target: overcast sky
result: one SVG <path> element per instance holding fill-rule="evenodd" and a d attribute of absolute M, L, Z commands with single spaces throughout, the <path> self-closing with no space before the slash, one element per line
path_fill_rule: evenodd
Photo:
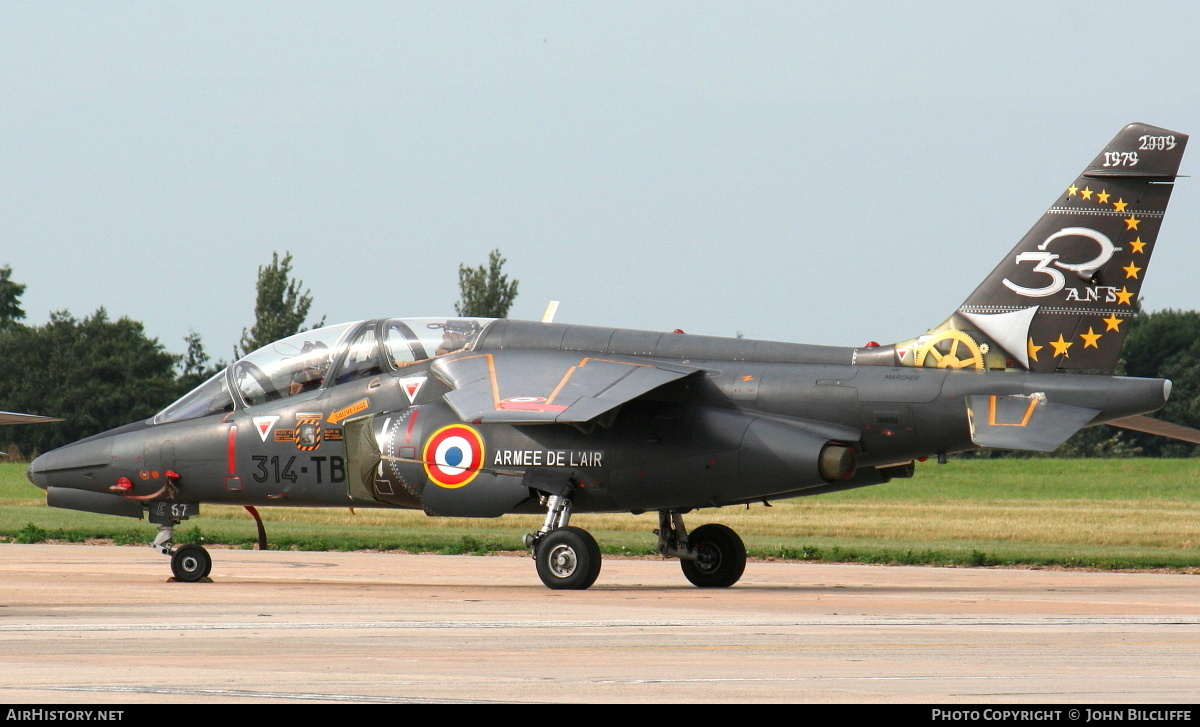
<path fill-rule="evenodd" d="M 54 309 L 85 316 L 99 307 L 138 320 L 171 351 L 182 352 L 189 329 L 199 332 L 212 355 L 225 358 L 253 317 L 255 271 L 276 251 L 293 253 L 296 274 L 313 293 L 313 316 L 331 323 L 372 317 L 452 314 L 460 262 L 478 266 L 498 247 L 521 288 L 511 317 L 539 319 L 549 299 L 561 300 L 557 321 L 844 345 L 907 339 L 940 322 L 960 303 L 1124 124 L 1137 121 L 1200 134 L 1200 3 L 602 2 L 291 2 L 0 2 L 0 258 L 26 286 L 27 323 L 41 324 Z M 1199 308 L 1200 177 L 1178 183 L 1143 294 L 1148 308 Z M 1183 175 L 1200 170 L 1200 141 L 1184 157 Z"/>

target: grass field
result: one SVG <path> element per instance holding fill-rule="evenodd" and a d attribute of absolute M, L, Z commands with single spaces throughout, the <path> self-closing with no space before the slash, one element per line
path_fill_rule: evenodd
<path fill-rule="evenodd" d="M 1178 460 L 1139 459 L 1099 460 L 1032 459 L 1028 460 L 957 460 L 945 465 L 921 464 L 914 478 L 830 495 L 773 502 L 773 506 L 694 511 L 685 520 L 691 529 L 706 522 L 723 522 L 741 533 L 753 557 L 876 563 L 1057 566 L 1120 569 L 1164 568 L 1200 572 L 1200 459 Z M 351 511 L 295 508 L 260 508 L 272 548 L 371 550 L 452 553 L 521 550 L 521 535 L 540 526 L 541 517 L 509 516 L 494 520 L 430 518 L 419 512 L 369 509 Z M 48 508 L 42 492 L 25 481 L 23 464 L 0 464 L 0 540 L 19 541 L 111 539 L 119 543 L 149 544 L 156 528 L 144 521 Z M 575 515 L 570 523 L 591 530 L 607 554 L 654 554 L 656 515 Z M 203 506 L 202 515 L 178 528 L 176 540 L 249 547 L 257 540 L 253 519 L 240 507 Z"/>

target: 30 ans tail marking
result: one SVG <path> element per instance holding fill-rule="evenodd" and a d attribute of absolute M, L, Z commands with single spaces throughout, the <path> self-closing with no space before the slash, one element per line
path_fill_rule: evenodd
<path fill-rule="evenodd" d="M 1112 373 L 1146 274 L 1188 137 L 1184 134 L 1142 124 L 1132 124 L 1124 128 L 1092 162 L 950 318 L 921 336 L 894 346 L 894 365 L 986 370 L 991 369 Z"/>

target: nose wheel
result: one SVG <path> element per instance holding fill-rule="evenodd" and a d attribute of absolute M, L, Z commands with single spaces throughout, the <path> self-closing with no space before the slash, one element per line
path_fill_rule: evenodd
<path fill-rule="evenodd" d="M 174 548 L 173 534 L 175 522 L 160 523 L 158 534 L 151 547 L 171 559 L 171 567 L 175 580 L 183 582 L 197 582 L 208 577 L 212 566 L 211 556 L 205 548 L 197 544 L 186 544 Z"/>
<path fill-rule="evenodd" d="M 204 547 L 194 544 L 186 544 L 175 549 L 171 556 L 171 568 L 176 580 L 187 582 L 195 582 L 207 577 L 211 570 L 212 562 L 211 557 Z"/>

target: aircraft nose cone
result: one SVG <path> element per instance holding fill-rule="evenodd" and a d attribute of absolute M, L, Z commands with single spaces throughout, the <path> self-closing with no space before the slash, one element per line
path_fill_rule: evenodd
<path fill-rule="evenodd" d="M 35 473 L 34 464 L 32 462 L 26 471 L 26 478 L 34 485 L 42 489 L 46 489 L 47 485 L 44 477 L 38 472 Z M 37 459 L 33 460 L 36 464 Z"/>
<path fill-rule="evenodd" d="M 77 443 L 44 453 L 32 461 L 27 469 L 27 477 L 36 486 L 42 489 L 50 487 L 71 487 L 87 489 L 94 489 L 96 474 L 107 467 L 110 461 L 111 441 L 106 438 Z"/>
<path fill-rule="evenodd" d="M 61 450 L 53 450 L 37 457 L 27 466 L 26 475 L 32 484 L 44 490 L 51 485 L 51 474 L 61 465 L 57 460 L 62 459 L 55 454 Z"/>
<path fill-rule="evenodd" d="M 58 450 L 54 450 L 39 456 L 32 461 L 27 468 L 26 475 L 30 482 L 34 485 L 44 490 L 50 486 L 50 474 L 55 468 L 55 452 Z"/>

